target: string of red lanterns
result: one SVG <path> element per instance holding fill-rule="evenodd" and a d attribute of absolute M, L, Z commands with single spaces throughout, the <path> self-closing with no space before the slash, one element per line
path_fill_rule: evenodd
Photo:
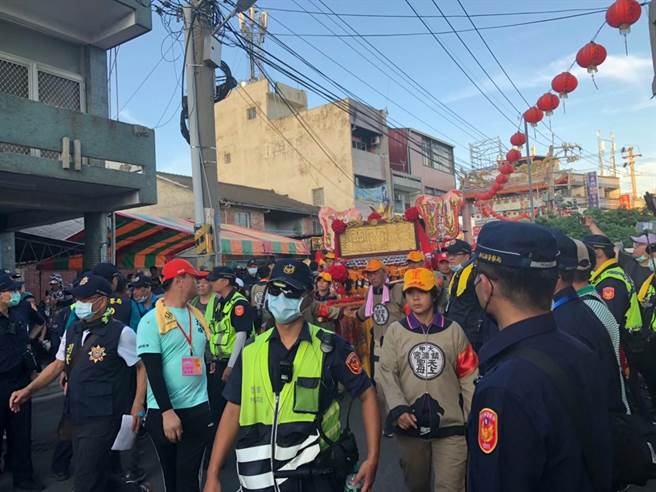
<path fill-rule="evenodd" d="M 488 191 L 474 194 L 475 204 L 485 217 L 493 217 L 500 220 L 519 220 L 531 218 L 529 214 L 522 214 L 512 218 L 507 217 L 494 211 L 491 206 L 481 204 L 481 202 L 491 200 L 508 183 L 510 175 L 515 171 L 514 163 L 518 162 L 523 156 L 519 149 L 526 143 L 527 139 L 524 133 L 518 131 L 510 137 L 510 142 L 513 148 L 506 153 L 506 161 L 500 164 L 499 173 L 492 182 Z M 529 108 L 521 115 L 524 121 L 534 127 L 546 116 L 551 116 L 554 110 L 558 108 L 562 100 L 578 88 L 578 80 L 569 70 L 556 75 L 551 82 L 551 88 L 556 94 L 547 91 L 537 100 L 536 105 Z M 632 25 L 640 19 L 643 8 L 637 0 L 617 0 L 608 7 L 606 14 L 606 23 L 613 28 L 617 28 L 624 37 L 626 47 L 626 38 Z M 589 72 L 595 85 L 594 74 L 598 72 L 598 67 L 603 64 L 607 57 L 607 49 L 602 45 L 593 40 L 577 51 L 575 63 L 584 68 Z"/>

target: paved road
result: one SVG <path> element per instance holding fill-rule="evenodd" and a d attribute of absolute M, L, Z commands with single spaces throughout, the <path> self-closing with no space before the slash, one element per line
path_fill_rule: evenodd
<path fill-rule="evenodd" d="M 55 393 L 40 400 L 36 400 L 34 404 L 33 421 L 33 437 L 34 463 L 37 475 L 46 485 L 46 492 L 70 492 L 72 485 L 71 481 L 63 482 L 56 482 L 49 474 L 51 456 L 56 442 L 55 430 L 60 417 L 63 399 Z M 398 453 L 394 440 L 384 439 L 375 490 L 377 492 L 399 492 L 405 490 L 398 461 Z M 147 472 L 147 479 L 153 491 L 160 492 L 164 490 L 154 449 L 150 441 L 146 440 L 146 447 L 141 464 Z M 223 487 L 225 492 L 232 492 L 238 490 L 238 483 L 235 471 L 234 458 L 225 467 L 222 478 Z M 352 427 L 358 439 L 360 450 L 366 450 L 362 422 L 359 406 L 355 403 L 352 413 Z M 0 474 L 0 491 L 11 491 L 11 480 L 10 473 Z M 656 492 L 656 481 L 647 488 L 631 488 L 632 491 Z"/>

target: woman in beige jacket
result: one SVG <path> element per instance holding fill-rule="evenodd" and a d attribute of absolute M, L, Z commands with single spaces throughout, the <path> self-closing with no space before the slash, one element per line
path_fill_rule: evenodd
<path fill-rule="evenodd" d="M 407 487 L 412 492 L 425 492 L 431 490 L 431 479 L 437 492 L 464 492 L 467 454 L 465 427 L 474 391 L 474 382 L 478 375 L 478 359 L 461 326 L 444 318 L 437 309 L 438 293 L 433 273 L 425 268 L 407 270 L 404 279 L 403 290 L 406 302 L 411 311 L 406 318 L 389 325 L 382 347 L 379 376 L 390 411 L 387 418 L 387 425 L 393 426 L 400 450 L 401 462 Z"/>

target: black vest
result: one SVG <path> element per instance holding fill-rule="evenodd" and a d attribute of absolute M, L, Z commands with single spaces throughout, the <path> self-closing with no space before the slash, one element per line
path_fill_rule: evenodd
<path fill-rule="evenodd" d="M 23 372 L 23 355 L 26 351 L 29 343 L 27 324 L 21 315 L 14 308 L 10 308 L 8 312 L 8 318 L 0 313 L 0 374 L 5 373 L 19 374 Z"/>
<path fill-rule="evenodd" d="M 73 424 L 82 424 L 101 418 L 119 418 L 124 414 L 129 414 L 134 397 L 135 383 L 134 372 L 118 354 L 118 346 L 120 337 L 125 324 L 111 318 L 107 323 L 100 321 L 87 325 L 81 321 L 75 322 L 66 333 L 65 363 L 68 380 L 68 388 L 65 406 L 65 412 Z M 85 329 L 91 330 L 82 345 L 82 336 Z"/>

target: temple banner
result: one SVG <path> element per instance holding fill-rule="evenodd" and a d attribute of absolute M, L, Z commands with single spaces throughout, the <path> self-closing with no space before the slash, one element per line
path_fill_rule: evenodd
<path fill-rule="evenodd" d="M 401 222 L 385 223 L 374 225 L 366 225 L 355 227 L 349 227 L 339 238 L 341 256 L 345 258 L 360 256 L 368 256 L 393 252 L 407 252 L 417 248 L 417 241 L 414 223 L 402 221 Z"/>

